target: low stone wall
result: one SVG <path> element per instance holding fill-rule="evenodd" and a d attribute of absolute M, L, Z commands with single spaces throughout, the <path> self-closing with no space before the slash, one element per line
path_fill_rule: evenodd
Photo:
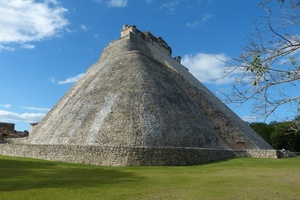
<path fill-rule="evenodd" d="M 13 144 L 25 144 L 27 140 L 28 137 L 21 137 L 19 138 L 8 138 L 4 139 L 6 140 L 6 143 Z"/>
<path fill-rule="evenodd" d="M 197 164 L 212 161 L 220 160 L 233 157 L 248 157 L 271 158 L 277 158 L 277 150 L 252 150 L 244 151 L 242 150 L 238 151 L 211 149 L 189 148 L 176 148 L 168 147 L 164 148 L 150 147 L 106 147 L 94 146 L 72 145 L 50 145 L 16 144 L 0 144 L 0 154 L 2 155 L 37 158 L 47 160 L 75 163 L 82 163 L 94 165 L 111 166 L 164 166 L 187 165 Z"/>
<path fill-rule="evenodd" d="M 279 152 L 276 150 L 264 150 L 256 149 L 252 149 L 250 150 L 236 150 L 234 151 L 235 157 L 246 157 L 263 158 L 279 158 Z"/>

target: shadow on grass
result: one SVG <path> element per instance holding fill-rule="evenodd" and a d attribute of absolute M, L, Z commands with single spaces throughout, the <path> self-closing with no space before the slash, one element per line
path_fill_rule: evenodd
<path fill-rule="evenodd" d="M 1 155 L 0 160 L 0 191 L 12 191 L 33 189 L 46 188 L 69 188 L 98 187 L 110 184 L 117 184 L 141 181 L 143 178 L 129 172 L 123 172 L 117 168 L 94 166 L 75 164 L 70 164 L 46 161 L 40 160 L 3 157 Z"/>

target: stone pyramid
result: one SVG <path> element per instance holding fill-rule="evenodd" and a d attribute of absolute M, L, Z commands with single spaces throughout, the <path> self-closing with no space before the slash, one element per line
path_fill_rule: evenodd
<path fill-rule="evenodd" d="M 162 38 L 153 36 L 150 32 L 141 32 L 134 26 L 124 25 L 121 34 L 121 38 L 112 42 L 104 49 L 98 62 L 91 66 L 84 75 L 59 101 L 37 126 L 32 127 L 27 143 L 31 145 L 70 146 L 90 147 L 108 150 L 107 154 L 114 157 L 114 164 L 102 161 L 98 163 L 107 165 L 151 165 L 188 164 L 200 162 L 192 160 L 188 157 L 196 157 L 198 153 L 182 152 L 182 149 L 213 150 L 224 152 L 236 150 L 257 150 L 272 149 L 272 147 L 267 143 L 242 120 L 191 74 L 180 62 L 180 57 L 171 58 L 172 50 Z M 164 157 L 172 157 L 173 161 L 163 161 Z M 108 157 L 99 156 L 92 159 L 104 159 Z M 156 154 L 149 157 L 149 149 Z M 211 155 L 207 160 L 216 160 L 218 156 L 214 159 Z M 152 161 L 140 161 L 144 157 Z M 220 157 L 231 157 L 228 154 Z M 85 161 L 90 164 L 95 162 Z M 125 158 L 120 154 L 126 154 Z M 138 159 L 133 158 L 138 155 Z"/>

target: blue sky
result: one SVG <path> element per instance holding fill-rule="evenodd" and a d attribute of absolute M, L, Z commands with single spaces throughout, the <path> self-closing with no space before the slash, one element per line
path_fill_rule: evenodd
<path fill-rule="evenodd" d="M 86 71 L 88 67 L 97 61 L 103 49 L 113 40 L 120 38 L 120 34 L 123 24 L 136 25 L 139 30 L 144 31 L 150 30 L 153 35 L 162 37 L 173 49 L 173 56 L 179 55 L 183 58 L 182 63 L 204 84 L 217 95 L 220 89 L 228 89 L 233 83 L 233 77 L 216 81 L 215 79 L 223 75 L 225 64 L 218 59 L 224 60 L 236 57 L 241 53 L 241 46 L 245 44 L 245 39 L 253 30 L 254 21 L 265 13 L 256 6 L 261 1 L 253 0 L 249 1 L 233 0 L 70 0 L 0 0 L 0 67 L 1 71 L 0 88 L 0 121 L 15 123 L 17 130 L 29 130 L 29 123 L 39 121 Z M 246 119 L 253 116 L 251 112 L 251 102 L 238 108 L 233 105 L 229 105 L 241 118 Z"/>

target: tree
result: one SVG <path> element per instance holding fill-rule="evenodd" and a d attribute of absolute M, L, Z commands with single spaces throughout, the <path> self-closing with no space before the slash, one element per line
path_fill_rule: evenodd
<path fill-rule="evenodd" d="M 295 131 L 295 129 L 293 121 L 283 122 L 278 122 L 274 121 L 268 124 L 263 122 L 254 122 L 249 124 L 251 128 L 252 128 L 271 145 L 273 148 L 278 149 L 283 149 L 300 152 L 300 131 Z"/>
<path fill-rule="evenodd" d="M 299 64 L 300 54 L 300 35 L 299 30 L 300 26 L 300 0 L 281 0 L 275 1 L 269 0 L 265 0 L 258 6 L 266 11 L 266 16 L 256 23 L 254 33 L 250 34 L 240 56 L 232 61 L 226 71 L 228 76 L 234 75 L 236 78 L 232 93 L 230 94 L 223 92 L 226 98 L 226 102 L 231 103 L 236 103 L 241 104 L 254 99 L 253 112 L 260 118 L 267 119 L 271 114 L 275 114 L 278 109 L 283 107 L 287 110 L 287 105 L 294 113 L 290 116 L 293 117 L 299 112 L 300 100 L 300 68 Z M 299 126 L 299 118 L 297 122 Z"/>
<path fill-rule="evenodd" d="M 300 131 L 296 132 L 292 129 L 290 128 L 294 125 L 290 122 L 281 122 L 276 124 L 274 129 L 271 135 L 271 146 L 276 149 L 285 149 L 295 151 L 300 151 Z"/>
<path fill-rule="evenodd" d="M 271 135 L 274 130 L 274 126 L 272 124 L 268 124 L 263 122 L 254 122 L 249 124 L 251 128 L 257 132 L 262 138 L 272 146 Z"/>

